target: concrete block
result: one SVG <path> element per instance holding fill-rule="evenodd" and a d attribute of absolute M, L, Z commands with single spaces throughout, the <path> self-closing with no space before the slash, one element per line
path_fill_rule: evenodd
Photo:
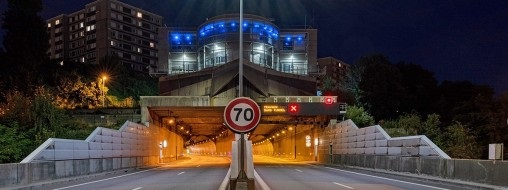
<path fill-rule="evenodd" d="M 375 150 L 375 154 L 378 155 L 387 155 L 388 153 L 388 147 L 376 147 Z"/>
<path fill-rule="evenodd" d="M 417 153 L 421 156 L 438 156 L 438 155 L 434 150 L 434 149 L 428 146 L 419 146 L 421 147 L 417 147 L 419 148 L 419 153 Z"/>
<path fill-rule="evenodd" d="M 371 147 L 375 147 L 376 146 L 376 142 L 374 141 L 365 141 L 365 147 L 367 148 Z"/>
<path fill-rule="evenodd" d="M 355 152 L 356 152 L 354 148 L 350 148 L 352 149 L 347 149 L 347 154 L 355 154 Z"/>
<path fill-rule="evenodd" d="M 95 135 L 90 142 L 99 142 L 99 144 L 102 140 L 102 136 L 100 135 Z"/>
<path fill-rule="evenodd" d="M 90 158 L 102 158 L 102 150 L 90 150 L 89 152 Z"/>
<path fill-rule="evenodd" d="M 112 136 L 113 130 L 105 128 L 102 128 L 101 133 L 102 131 L 101 135 L 104 136 Z"/>
<path fill-rule="evenodd" d="M 361 128 L 357 130 L 357 135 L 365 135 L 365 128 Z"/>
<path fill-rule="evenodd" d="M 89 150 L 89 146 L 88 142 L 84 141 L 77 141 L 73 143 L 73 150 Z"/>
<path fill-rule="evenodd" d="M 36 158 L 38 160 L 55 160 L 55 150 L 53 149 L 45 149 L 47 150 L 43 150 Z"/>
<path fill-rule="evenodd" d="M 401 157 L 400 160 L 399 171 L 402 172 L 416 173 L 420 171 L 421 171 L 421 169 L 419 163 L 419 157 Z"/>
<path fill-rule="evenodd" d="M 358 148 L 364 148 L 365 146 L 365 141 L 360 141 L 362 142 L 356 142 L 356 143 L 355 147 Z"/>
<path fill-rule="evenodd" d="M 73 166 L 74 175 L 85 175 L 89 174 L 90 166 L 89 158 L 85 160 L 72 160 L 73 163 L 72 168 Z"/>
<path fill-rule="evenodd" d="M 73 158 L 76 159 L 88 159 L 90 158 L 89 154 L 89 150 L 73 150 Z"/>
<path fill-rule="evenodd" d="M 388 147 L 402 147 L 403 145 L 403 141 L 405 140 L 401 139 L 392 139 L 388 140 Z"/>
<path fill-rule="evenodd" d="M 350 130 L 352 131 L 348 131 L 348 137 L 356 136 L 356 130 Z"/>
<path fill-rule="evenodd" d="M 403 142 L 403 146 L 408 147 L 414 147 L 419 146 L 421 145 L 420 141 L 421 143 L 421 139 L 419 138 L 414 138 L 410 139 L 404 139 Z"/>
<path fill-rule="evenodd" d="M 348 148 L 349 149 L 356 148 L 356 142 L 352 142 L 348 143 L 347 149 Z"/>
<path fill-rule="evenodd" d="M 401 147 L 401 155 L 408 156 L 418 156 L 419 154 L 419 147 Z"/>
<path fill-rule="evenodd" d="M 129 144 L 122 144 L 121 147 L 122 145 L 122 150 L 131 150 L 131 145 Z"/>
<path fill-rule="evenodd" d="M 388 147 L 388 155 L 401 155 L 402 147 Z"/>
<path fill-rule="evenodd" d="M 374 146 L 379 147 L 387 147 L 388 146 L 387 142 L 389 141 L 385 140 L 375 140 L 375 144 L 377 144 Z"/>
<path fill-rule="evenodd" d="M 358 135 L 357 134 L 356 139 L 357 142 L 364 141 L 365 141 L 365 135 Z"/>
<path fill-rule="evenodd" d="M 122 137 L 111 137 L 112 139 L 112 143 L 115 144 L 121 144 L 122 142 Z"/>
<path fill-rule="evenodd" d="M 55 155 L 55 159 L 58 160 L 74 159 L 73 158 L 73 152 L 72 148 L 71 150 L 58 150 L 58 149 L 54 151 Z"/>
<path fill-rule="evenodd" d="M 55 161 L 55 172 L 56 178 L 63 178 L 68 176 L 66 176 L 67 174 L 65 165 L 65 161 Z"/>
<path fill-rule="evenodd" d="M 367 141 L 371 141 L 376 139 L 376 137 L 375 133 L 371 133 L 373 134 L 366 134 L 365 137 L 366 142 Z"/>
<path fill-rule="evenodd" d="M 101 142 L 104 143 L 112 143 L 113 142 L 112 139 L 114 137 L 108 136 L 101 136 Z"/>
<path fill-rule="evenodd" d="M 113 137 L 122 137 L 122 132 L 118 131 L 113 131 L 112 134 Z"/>
<path fill-rule="evenodd" d="M 132 136 L 132 133 L 126 132 L 121 132 L 122 136 L 122 138 L 130 138 L 128 139 L 132 138 L 133 134 Z"/>
<path fill-rule="evenodd" d="M 102 148 L 102 143 L 94 142 L 89 142 L 89 149 L 92 150 L 101 150 Z"/>
<path fill-rule="evenodd" d="M 376 137 L 376 140 L 387 140 L 386 137 L 381 133 L 377 132 L 375 133 Z"/>
<path fill-rule="evenodd" d="M 356 142 L 356 137 L 355 136 L 352 136 L 348 137 L 348 142 Z"/>
<path fill-rule="evenodd" d="M 112 149 L 115 150 L 122 150 L 122 144 L 112 144 Z"/>
<path fill-rule="evenodd" d="M 36 163 L 29 163 L 30 170 L 31 176 L 31 182 L 36 182 L 46 180 L 50 180 L 55 178 L 56 174 L 54 162 L 38 162 Z"/>
<path fill-rule="evenodd" d="M 4 186 L 14 185 L 18 183 L 18 173 L 17 166 L 22 164 L 0 164 L 0 173 L 0 187 L 6 187 Z"/>
<path fill-rule="evenodd" d="M 70 141 L 55 141 L 54 144 L 55 149 L 58 150 L 72 150 L 74 146 L 74 143 Z"/>
<path fill-rule="evenodd" d="M 355 148 L 354 151 L 355 149 L 355 154 L 360 155 L 361 154 L 365 154 L 365 148 Z"/>
<path fill-rule="evenodd" d="M 109 143 L 101 143 L 101 150 L 113 150 L 113 145 L 115 144 Z M 120 144 L 119 146 L 121 146 Z"/>
<path fill-rule="evenodd" d="M 345 133 L 341 133 L 340 137 L 343 138 L 348 138 L 348 134 L 346 131 Z"/>
<path fill-rule="evenodd" d="M 371 126 L 363 128 L 365 129 L 365 133 L 366 135 L 369 134 L 375 134 L 376 130 L 375 126 Z"/>
<path fill-rule="evenodd" d="M 375 148 L 373 147 L 369 147 L 371 148 L 365 148 L 365 154 L 368 155 L 374 155 L 375 153 Z"/>

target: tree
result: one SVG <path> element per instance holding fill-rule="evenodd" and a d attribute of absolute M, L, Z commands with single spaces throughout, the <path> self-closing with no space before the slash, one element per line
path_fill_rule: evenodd
<path fill-rule="evenodd" d="M 349 67 L 349 68 L 346 72 L 346 74 L 343 79 L 339 81 L 339 90 L 345 94 L 347 96 L 353 97 L 354 101 L 354 105 L 362 106 L 362 104 L 360 100 L 361 98 L 362 93 L 363 93 L 359 86 L 360 82 L 362 79 L 362 75 L 366 66 L 363 62 L 360 62 L 356 64 Z"/>
<path fill-rule="evenodd" d="M 454 124 L 448 127 L 446 131 L 447 141 L 444 150 L 448 154 L 453 158 L 472 159 L 476 159 L 480 158 L 481 154 L 481 150 L 477 142 L 474 134 L 468 129 L 459 122 L 455 122 Z"/>
<path fill-rule="evenodd" d="M 381 55 L 372 55 L 361 59 L 360 62 L 363 62 L 366 66 L 362 75 L 362 79 L 358 85 L 362 92 L 360 100 L 369 107 L 367 108 L 377 121 L 382 120 L 396 118 L 399 114 L 401 103 L 406 96 L 402 81 L 402 76 L 398 68 L 391 64 L 385 56 Z"/>
<path fill-rule="evenodd" d="M 374 124 L 374 118 L 365 111 L 363 107 L 353 106 L 348 106 L 345 116 L 346 119 L 351 119 L 357 126 L 361 127 L 365 127 L 370 126 Z"/>
<path fill-rule="evenodd" d="M 3 44 L 6 50 L 5 57 L 5 61 L 2 66 L 4 68 L 9 68 L 9 72 L 2 72 L 2 80 L 7 81 L 4 86 L 7 90 L 16 87 L 26 95 L 30 95 L 39 83 L 39 76 L 37 71 L 44 62 L 48 60 L 47 53 L 49 45 L 46 23 L 38 14 L 42 9 L 42 0 L 8 0 L 8 5 L 7 10 L 4 14 L 4 21 L 2 27 L 6 32 L 4 36 L 4 40 Z"/>
<path fill-rule="evenodd" d="M 0 123 L 0 147 L 2 147 L 0 150 L 0 163 L 9 163 L 18 162 L 22 160 L 32 149 L 32 141 L 27 137 L 27 133 L 19 130 L 19 125 L 15 122 L 10 124 L 10 126 L 5 125 Z"/>
<path fill-rule="evenodd" d="M 433 73 L 429 71 L 422 68 L 421 66 L 413 64 L 408 64 L 403 62 L 399 62 L 396 66 L 399 70 L 402 76 L 402 83 L 404 87 L 406 94 L 405 98 L 401 100 L 400 111 L 405 113 L 416 112 L 421 115 L 425 115 L 430 114 L 435 112 L 434 104 L 437 98 L 437 82 L 433 75 Z"/>

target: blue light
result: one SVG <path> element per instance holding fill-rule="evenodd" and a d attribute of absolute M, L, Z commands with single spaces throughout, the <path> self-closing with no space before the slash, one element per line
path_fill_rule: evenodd
<path fill-rule="evenodd" d="M 174 37 L 176 41 L 177 40 L 179 39 L 179 36 L 176 36 Z"/>
<path fill-rule="evenodd" d="M 190 36 L 186 36 L 186 39 L 189 40 L 190 40 Z"/>
<path fill-rule="evenodd" d="M 291 37 L 287 37 L 286 39 L 287 41 L 291 41 Z"/>
<path fill-rule="evenodd" d="M 204 36 L 205 34 L 205 32 L 201 32 L 201 35 Z"/>
<path fill-rule="evenodd" d="M 232 22 L 231 25 L 233 27 L 237 26 L 236 25 L 236 23 Z"/>
<path fill-rule="evenodd" d="M 255 24 L 254 27 L 258 28 L 259 26 L 259 24 Z"/>
<path fill-rule="evenodd" d="M 249 26 L 248 25 L 246 22 L 242 25 L 245 27 Z"/>
<path fill-rule="evenodd" d="M 298 41 L 301 41 L 302 39 L 302 37 L 298 37 Z"/>
<path fill-rule="evenodd" d="M 221 27 L 221 28 L 225 26 L 222 24 L 220 24 L 219 27 Z"/>

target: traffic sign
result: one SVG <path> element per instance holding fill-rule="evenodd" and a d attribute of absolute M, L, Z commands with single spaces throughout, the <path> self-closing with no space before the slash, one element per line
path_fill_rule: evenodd
<path fill-rule="evenodd" d="M 253 100 L 249 98 L 245 97 L 241 97 L 231 100 L 227 105 L 224 110 L 224 119 L 226 124 L 230 129 L 236 133 L 246 133 L 251 131 L 255 129 L 259 122 L 261 117 L 261 112 L 259 107 L 257 103 Z"/>

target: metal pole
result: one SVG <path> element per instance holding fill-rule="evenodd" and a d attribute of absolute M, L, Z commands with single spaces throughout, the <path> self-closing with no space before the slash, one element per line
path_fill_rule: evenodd
<path fill-rule="evenodd" d="M 296 160 L 297 156 L 296 153 L 297 155 L 296 146 L 296 130 L 297 126 L 296 128 L 297 125 L 295 125 L 294 130 L 294 159 Z"/>
<path fill-rule="evenodd" d="M 240 19 L 239 28 L 240 26 L 239 33 L 239 76 L 239 86 L 238 97 L 243 97 L 243 0 L 240 0 Z"/>
<path fill-rule="evenodd" d="M 246 180 L 245 165 L 245 134 L 243 133 L 241 133 L 240 142 L 241 140 L 240 147 L 241 145 L 240 152 L 240 170 L 238 179 L 242 180 Z"/>

